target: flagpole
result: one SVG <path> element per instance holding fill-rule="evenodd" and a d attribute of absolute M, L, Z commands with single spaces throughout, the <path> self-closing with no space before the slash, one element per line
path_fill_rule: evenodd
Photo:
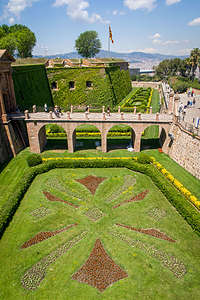
<path fill-rule="evenodd" d="M 108 29 L 109 34 L 108 37 L 108 52 L 110 58 L 110 33 Z"/>

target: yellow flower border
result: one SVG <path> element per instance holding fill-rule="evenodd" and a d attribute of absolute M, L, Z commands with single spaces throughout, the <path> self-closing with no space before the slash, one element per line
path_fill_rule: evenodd
<path fill-rule="evenodd" d="M 184 187 L 182 183 L 179 181 L 168 171 L 158 162 L 156 160 L 154 157 L 151 157 L 152 161 L 153 161 L 153 165 L 165 176 L 174 186 L 175 187 L 188 199 L 194 206 L 200 210 L 200 202 L 197 198 L 196 196 L 192 195 L 192 194 L 188 189 Z"/>

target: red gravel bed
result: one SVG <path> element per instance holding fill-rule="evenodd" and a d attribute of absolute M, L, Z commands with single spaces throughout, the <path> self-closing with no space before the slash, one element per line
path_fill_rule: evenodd
<path fill-rule="evenodd" d="M 43 193 L 48 200 L 52 201 L 56 201 L 65 203 L 73 207 L 78 208 L 79 206 L 72 203 L 68 201 L 64 200 L 61 199 L 55 196 L 48 192 L 44 191 L 43 192 Z"/>
<path fill-rule="evenodd" d="M 82 283 L 85 283 L 92 286 L 96 288 L 102 293 L 107 287 L 121 279 L 128 277 L 128 274 L 119 267 L 108 255 L 104 249 L 100 239 L 97 239 L 95 243 L 94 247 L 88 259 L 84 265 L 72 276 L 72 279 L 76 280 Z"/>
<path fill-rule="evenodd" d="M 79 225 L 76 223 L 71 225 L 70 225 L 62 229 L 51 232 L 41 232 L 39 233 L 31 239 L 24 243 L 21 247 L 23 250 L 23 248 L 27 248 L 33 245 L 41 242 L 47 239 L 60 233 L 69 229 L 74 226 L 75 226 Z"/>
<path fill-rule="evenodd" d="M 147 234 L 160 239 L 166 240 L 170 242 L 176 242 L 176 241 L 172 239 L 165 234 L 156 229 L 143 229 L 135 228 L 130 226 L 117 223 L 116 225 L 119 226 L 135 231 L 145 234 Z"/>
<path fill-rule="evenodd" d="M 118 204 L 112 207 L 114 208 L 114 209 L 123 205 L 127 203 L 138 201 L 140 201 L 144 199 L 145 197 L 149 192 L 149 190 L 146 190 L 140 193 L 134 197 L 128 200 L 126 200 L 122 202 L 121 202 Z"/>
<path fill-rule="evenodd" d="M 90 175 L 86 177 L 81 179 L 76 179 L 76 181 L 82 184 L 94 195 L 96 191 L 96 190 L 101 182 L 102 182 L 107 178 L 93 176 L 91 175 Z"/>

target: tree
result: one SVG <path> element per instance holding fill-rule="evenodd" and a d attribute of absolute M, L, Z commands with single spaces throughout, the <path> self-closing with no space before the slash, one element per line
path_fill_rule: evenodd
<path fill-rule="evenodd" d="M 194 80 L 195 74 L 195 72 L 198 66 L 200 57 L 200 50 L 199 48 L 195 48 L 191 51 L 190 58 L 190 62 L 189 60 L 191 67 L 191 79 Z"/>
<path fill-rule="evenodd" d="M 35 47 L 36 39 L 34 33 L 32 32 L 28 29 L 24 29 L 16 32 L 17 48 L 18 54 L 21 58 L 30 57 L 32 56 L 32 52 L 34 45 Z"/>
<path fill-rule="evenodd" d="M 78 52 L 82 57 L 89 58 L 93 57 L 99 52 L 101 47 L 101 43 L 99 39 L 98 40 L 98 35 L 96 31 L 87 31 L 85 32 L 80 34 L 80 35 L 76 41 L 75 42 L 75 47 Z"/>
<path fill-rule="evenodd" d="M 15 25 L 8 27 L 10 26 L 4 24 L 4 25 L 0 26 L 0 49 L 7 49 L 12 56 L 17 51 L 17 55 L 22 58 L 29 57 L 31 57 L 33 48 L 35 46 L 36 42 L 35 34 L 27 27 L 23 25 L 19 24 L 15 24 Z"/>

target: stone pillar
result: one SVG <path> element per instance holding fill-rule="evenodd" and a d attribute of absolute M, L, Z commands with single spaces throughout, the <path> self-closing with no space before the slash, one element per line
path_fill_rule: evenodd
<path fill-rule="evenodd" d="M 107 135 L 106 131 L 103 130 L 101 136 L 101 146 L 102 152 L 106 153 L 107 151 Z"/>
<path fill-rule="evenodd" d="M 138 113 L 138 120 L 141 120 L 141 113 Z"/>
<path fill-rule="evenodd" d="M 122 112 L 121 111 L 121 109 L 119 105 L 118 107 L 118 113 Z"/>
<path fill-rule="evenodd" d="M 3 97 L 1 84 L 0 86 L 0 103 L 2 115 L 5 115 L 6 113 L 6 111 Z"/>
<path fill-rule="evenodd" d="M 67 137 L 68 147 L 68 151 L 69 153 L 73 153 L 74 151 L 75 146 L 74 141 L 75 141 L 74 134 L 77 134 L 73 132 L 75 131 L 71 131 L 71 130 L 67 132 Z"/>
<path fill-rule="evenodd" d="M 173 113 L 173 109 L 174 97 L 174 92 L 171 92 L 169 96 L 168 110 L 168 114 L 172 114 Z"/>
<path fill-rule="evenodd" d="M 140 152 L 141 139 L 142 133 L 143 132 L 135 132 L 135 139 L 134 148 L 135 152 Z"/>
<path fill-rule="evenodd" d="M 178 117 L 179 116 L 178 111 L 179 104 L 180 98 L 180 97 L 177 93 L 174 98 L 174 106 L 173 110 L 174 116 Z"/>
<path fill-rule="evenodd" d="M 150 107 L 150 109 L 149 113 L 152 114 L 152 107 Z"/>
<path fill-rule="evenodd" d="M 106 120 L 106 115 L 104 111 L 103 114 L 103 120 Z"/>
<path fill-rule="evenodd" d="M 159 113 L 157 111 L 156 116 L 156 121 L 160 120 L 159 119 Z"/>
<path fill-rule="evenodd" d="M 24 113 L 25 115 L 25 119 L 29 119 L 30 118 L 29 115 L 29 111 L 27 110 L 26 109 Z"/>
<path fill-rule="evenodd" d="M 121 112 L 121 120 L 124 120 L 124 114 L 125 113 Z"/>
<path fill-rule="evenodd" d="M 67 120 L 70 120 L 71 119 L 69 110 L 67 113 Z"/>
<path fill-rule="evenodd" d="M 105 106 L 102 106 L 102 113 L 106 112 L 105 111 Z"/>
<path fill-rule="evenodd" d="M 70 110 L 72 114 L 73 112 L 73 105 L 71 105 L 71 110 Z"/>
<path fill-rule="evenodd" d="M 136 114 L 137 107 L 135 105 L 134 108 L 134 114 Z"/>
<path fill-rule="evenodd" d="M 33 113 L 36 113 L 37 111 L 36 105 L 33 105 Z"/>
<path fill-rule="evenodd" d="M 30 151 L 36 153 L 41 153 L 41 149 L 40 145 L 38 128 L 35 126 L 38 126 L 33 124 L 35 123 L 31 122 L 26 122 L 28 137 L 29 139 Z"/>

